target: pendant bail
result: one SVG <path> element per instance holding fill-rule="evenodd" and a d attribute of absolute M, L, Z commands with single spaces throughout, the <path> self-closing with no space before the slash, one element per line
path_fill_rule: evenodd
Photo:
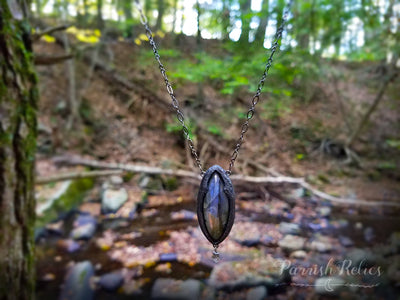
<path fill-rule="evenodd" d="M 216 244 L 213 245 L 214 249 L 212 253 L 212 258 L 215 264 L 217 264 L 220 260 L 220 253 L 216 250 L 218 249 L 218 245 Z"/>

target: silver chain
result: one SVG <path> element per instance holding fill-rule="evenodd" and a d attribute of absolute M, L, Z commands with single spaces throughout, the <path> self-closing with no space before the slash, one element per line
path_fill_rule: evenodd
<path fill-rule="evenodd" d="M 146 35 L 152 48 L 155 58 L 158 63 L 160 71 L 165 83 L 167 91 L 171 98 L 173 107 L 176 113 L 177 119 L 182 126 L 182 130 L 187 141 L 190 150 L 198 167 L 203 175 L 204 171 L 198 153 L 190 136 L 188 127 L 186 126 L 184 116 L 179 106 L 179 103 L 175 95 L 171 84 L 166 74 L 166 70 L 160 59 L 160 56 L 154 40 L 152 31 L 149 26 L 147 18 L 144 13 L 139 0 L 135 0 L 140 16 L 140 21 L 145 28 Z M 251 104 L 246 116 L 246 121 L 242 124 L 240 136 L 237 141 L 230 160 L 229 169 L 225 171 L 230 175 L 242 144 L 244 140 L 244 136 L 249 127 L 249 122 L 254 115 L 256 106 L 260 99 L 260 95 L 270 68 L 272 65 L 274 55 L 279 46 L 279 41 L 281 40 L 284 27 L 293 0 L 289 0 L 289 1 L 283 13 L 282 21 L 276 32 L 274 41 L 271 47 L 271 52 L 260 80 L 255 95 L 252 97 Z"/>

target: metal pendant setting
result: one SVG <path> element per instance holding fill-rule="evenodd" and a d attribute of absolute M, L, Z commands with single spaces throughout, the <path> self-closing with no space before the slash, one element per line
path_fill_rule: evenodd
<path fill-rule="evenodd" d="M 235 196 L 231 180 L 224 169 L 218 165 L 214 165 L 205 172 L 202 180 L 200 186 L 197 201 L 197 212 L 199 224 L 202 231 L 205 236 L 214 246 L 214 256 L 220 256 L 216 250 L 218 246 L 228 235 L 233 225 L 235 214 Z"/>

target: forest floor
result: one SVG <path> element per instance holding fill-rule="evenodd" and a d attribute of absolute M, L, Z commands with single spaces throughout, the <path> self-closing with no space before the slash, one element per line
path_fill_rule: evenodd
<path fill-rule="evenodd" d="M 80 118 L 68 128 L 68 100 L 69 80 L 65 64 L 37 67 L 40 90 L 39 117 L 39 136 L 36 174 L 42 177 L 66 171 L 84 171 L 82 167 L 60 167 L 52 159 L 58 155 L 73 155 L 101 161 L 197 171 L 180 132 L 174 129 L 174 116 L 164 84 L 154 60 L 144 61 L 140 46 L 117 40 L 99 52 L 100 64 L 109 68 L 95 67 L 92 77 L 89 70 L 93 62 L 83 54 L 75 61 L 76 97 L 80 103 Z M 271 120 L 265 120 L 262 106 L 253 119 L 236 163 L 234 173 L 255 176 L 265 176 L 274 173 L 303 178 L 316 188 L 334 196 L 357 200 L 398 202 L 400 197 L 399 172 L 400 150 L 386 141 L 399 141 L 400 116 L 397 92 L 400 84 L 389 87 L 383 101 L 372 117 L 371 123 L 353 147 L 362 162 L 359 166 L 344 163 L 341 151 L 332 156 L 318 151 L 319 142 L 327 138 L 339 145 L 348 138 L 343 114 L 337 103 L 343 100 L 349 119 L 358 118 L 378 92 L 373 83 L 378 68 L 372 64 L 325 61 L 341 76 L 335 86 L 330 80 L 316 80 L 312 83 L 309 101 L 292 101 L 288 111 Z M 145 197 L 147 202 L 141 214 L 131 222 L 128 216 L 107 217 L 100 214 L 101 191 L 108 188 L 109 180 L 98 179 L 77 209 L 88 212 L 101 224 L 90 243 L 71 244 L 68 234 L 79 222 L 79 216 L 66 215 L 60 232 L 59 223 L 45 230 L 59 233 L 57 237 L 47 235 L 38 245 L 38 295 L 45 296 L 58 291 L 66 272 L 57 265 L 91 258 L 97 275 L 122 270 L 125 284 L 120 296 L 131 293 L 148 297 L 157 277 L 214 281 L 214 289 L 219 281 L 229 283 L 229 270 L 218 269 L 204 260 L 210 247 L 200 236 L 194 220 L 196 185 L 189 179 L 168 179 L 163 176 L 138 175 L 125 175 L 122 184 L 135 208 Z M 246 262 L 258 257 L 260 265 L 251 267 L 257 271 L 263 263 L 269 264 L 279 257 L 301 262 L 303 268 L 310 264 L 316 252 L 316 266 L 326 264 L 331 256 L 337 259 L 351 253 L 356 260 L 383 245 L 392 245 L 385 255 L 399 255 L 392 249 L 398 238 L 397 211 L 391 208 L 345 205 L 333 208 L 331 203 L 309 194 L 297 186 L 272 184 L 263 186 L 243 185 L 238 186 L 238 224 L 221 252 L 226 254 L 226 262 L 233 261 L 239 256 Z M 242 121 L 237 118 L 237 111 L 246 111 L 252 94 L 241 89 L 233 95 L 221 95 L 215 85 L 206 82 L 202 85 L 203 97 L 201 102 L 197 101 L 199 84 L 176 82 L 176 93 L 186 116 L 195 121 L 195 141 L 205 167 L 217 164 L 227 167 Z M 262 284 L 266 286 L 276 285 L 271 289 L 277 300 L 300 295 L 310 299 L 325 292 L 299 286 L 306 283 L 311 285 L 318 276 L 306 279 L 292 276 L 292 289 L 280 290 L 279 285 L 287 285 L 286 280 L 275 278 L 278 272 L 267 275 L 275 279 Z M 229 284 L 222 288 L 218 297 L 247 298 L 249 293 L 263 293 L 252 289 L 250 284 L 243 293 L 238 284 L 232 288 Z M 35 44 L 35 52 L 53 54 L 63 51 L 59 45 L 41 41 Z M 174 253 L 177 257 L 154 262 L 160 253 Z M 52 184 L 36 188 L 38 194 L 59 186 Z M 350 298 L 353 290 L 335 290 Z M 210 52 L 217 51 L 218 45 L 209 41 Z M 107 293 L 98 292 L 98 299 L 107 298 Z M 185 44 L 190 49 L 193 40 L 189 37 Z M 134 241 L 136 254 L 132 254 L 131 241 Z M 268 101 L 271 95 L 263 95 L 261 101 Z M 381 225 L 393 217 L 393 223 Z M 202 288 L 202 298 L 209 291 Z M 366 252 L 353 254 L 361 248 Z M 299 224 L 293 228 L 287 222 Z M 76 246 L 82 250 L 69 251 Z M 172 284 L 167 282 L 157 282 L 161 285 Z M 171 275 L 171 270 L 182 275 Z M 193 251 L 188 245 L 202 251 Z"/>

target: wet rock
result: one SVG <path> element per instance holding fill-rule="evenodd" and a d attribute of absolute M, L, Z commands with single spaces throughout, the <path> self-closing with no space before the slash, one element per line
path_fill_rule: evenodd
<path fill-rule="evenodd" d="M 85 261 L 77 263 L 68 270 L 62 290 L 59 299 L 66 300 L 88 300 L 93 299 L 94 292 L 90 284 L 90 279 L 94 274 L 94 269 L 92 264 L 88 261 Z"/>
<path fill-rule="evenodd" d="M 101 212 L 101 204 L 99 203 L 90 202 L 86 202 L 79 206 L 79 211 L 84 214 L 89 214 L 93 216 L 99 216 Z"/>
<path fill-rule="evenodd" d="M 354 243 L 349 237 L 343 236 L 339 236 L 339 242 L 345 247 L 351 247 L 355 244 Z"/>
<path fill-rule="evenodd" d="M 99 286 L 103 288 L 105 291 L 112 292 L 116 291 L 119 287 L 121 287 L 124 282 L 124 280 L 123 275 L 119 272 L 115 272 L 117 273 L 111 273 L 101 276 L 98 282 Z"/>
<path fill-rule="evenodd" d="M 143 293 L 142 288 L 143 286 L 146 282 L 146 280 L 142 278 L 143 279 L 125 281 L 124 285 L 122 286 L 122 290 L 124 294 L 133 296 L 137 296 L 142 294 Z"/>
<path fill-rule="evenodd" d="M 272 256 L 261 256 L 259 257 L 238 262 L 226 262 L 216 265 L 213 269 L 208 282 L 209 286 L 219 289 L 224 289 L 231 290 L 259 286 L 263 285 L 267 287 L 275 287 L 277 285 L 287 281 L 290 277 L 286 272 L 282 272 L 281 268 L 282 266 L 282 261 L 271 257 Z"/>
<path fill-rule="evenodd" d="M 333 277 L 325 277 L 317 278 L 315 282 L 315 291 L 317 294 L 326 295 L 337 295 L 342 291 L 345 289 L 345 284 L 346 284 L 345 280 L 341 278 L 336 276 L 331 276 Z"/>
<path fill-rule="evenodd" d="M 267 296 L 267 290 L 264 286 L 260 286 L 258 287 L 252 288 L 248 291 L 246 296 L 246 300 L 262 300 L 266 298 Z"/>
<path fill-rule="evenodd" d="M 260 243 L 267 245 L 276 245 L 281 238 L 282 238 L 282 234 L 278 231 L 275 224 L 265 224 L 257 222 L 237 222 L 230 233 L 230 237 L 234 240 L 242 245 L 249 247 L 255 246 Z"/>
<path fill-rule="evenodd" d="M 95 218 L 89 214 L 81 214 L 75 219 L 74 223 L 74 227 L 78 227 L 83 225 L 92 224 L 93 224 L 97 225 L 97 221 L 96 218 Z"/>
<path fill-rule="evenodd" d="M 159 260 L 161 262 L 165 262 L 176 261 L 177 259 L 177 254 L 175 253 L 162 253 L 161 255 L 160 253 Z"/>
<path fill-rule="evenodd" d="M 77 242 L 71 239 L 64 239 L 57 241 L 57 245 L 60 249 L 65 251 L 69 253 L 73 253 L 77 251 L 81 248 L 81 245 Z"/>
<path fill-rule="evenodd" d="M 200 298 L 202 300 L 215 300 L 216 298 L 216 293 L 215 289 L 207 285 L 208 286 L 203 287 Z"/>
<path fill-rule="evenodd" d="M 335 220 L 330 222 L 330 226 L 336 229 L 339 229 L 347 227 L 349 224 L 349 222 L 347 220 L 343 219 L 338 219 L 340 220 Z"/>
<path fill-rule="evenodd" d="M 376 256 L 370 251 L 365 249 L 357 248 L 354 249 L 347 253 L 347 255 L 346 259 L 350 261 L 351 265 L 356 267 L 365 268 L 370 267 L 374 265 L 376 260 Z"/>
<path fill-rule="evenodd" d="M 283 239 L 278 242 L 278 245 L 285 250 L 291 252 L 303 249 L 305 244 L 305 238 L 293 235 L 286 235 Z"/>
<path fill-rule="evenodd" d="M 303 188 L 299 188 L 292 190 L 292 191 L 290 195 L 288 195 L 292 198 L 297 199 L 304 197 L 306 194 L 306 190 Z"/>
<path fill-rule="evenodd" d="M 74 224 L 74 228 L 71 232 L 70 234 L 71 238 L 75 239 L 76 240 L 89 240 L 94 234 L 96 230 L 97 226 L 97 222 L 95 218 L 90 215 L 79 215 L 77 219 L 75 220 Z"/>
<path fill-rule="evenodd" d="M 372 227 L 367 227 L 366 229 L 365 227 L 364 233 L 363 231 L 365 241 L 368 241 L 366 242 L 371 243 L 375 237 L 374 231 Z"/>
<path fill-rule="evenodd" d="M 294 219 L 294 214 L 287 212 L 286 211 L 283 215 L 284 217 L 290 220 Z"/>
<path fill-rule="evenodd" d="M 64 233 L 64 224 L 63 220 L 61 220 L 57 222 L 53 222 L 46 225 L 46 228 L 48 232 L 54 234 L 59 235 L 63 235 Z"/>
<path fill-rule="evenodd" d="M 290 255 L 291 258 L 302 259 L 306 258 L 307 254 L 308 253 L 303 250 L 299 250 L 292 252 Z"/>
<path fill-rule="evenodd" d="M 201 282 L 197 280 L 189 279 L 184 281 L 171 279 L 167 278 L 158 278 L 155 282 L 152 288 L 151 297 L 153 299 L 163 299 L 186 300 L 199 299 L 201 292 Z"/>
<path fill-rule="evenodd" d="M 329 217 L 331 213 L 331 208 L 327 206 L 322 206 L 317 209 L 318 214 L 322 217 Z"/>
<path fill-rule="evenodd" d="M 102 195 L 102 212 L 106 214 L 110 213 L 114 213 L 118 211 L 118 210 L 128 199 L 128 194 L 125 188 L 122 188 L 118 189 L 105 189 Z"/>
<path fill-rule="evenodd" d="M 308 247 L 310 250 L 317 251 L 323 253 L 325 253 L 331 251 L 333 248 L 332 242 L 330 238 L 325 236 L 317 235 L 316 235 L 314 240 L 311 241 Z"/>
<path fill-rule="evenodd" d="M 283 234 L 299 234 L 300 232 L 300 226 L 297 224 L 293 223 L 281 222 L 279 225 L 279 231 Z"/>
<path fill-rule="evenodd" d="M 41 239 L 47 237 L 47 232 L 46 228 L 42 227 L 38 228 L 35 228 L 34 233 L 34 239 L 35 243 L 39 241 Z"/>
<path fill-rule="evenodd" d="M 308 227 L 314 231 L 318 231 L 329 227 L 329 223 L 327 219 L 325 218 L 320 218 L 322 219 L 317 219 L 312 222 L 311 221 L 308 225 Z"/>
<path fill-rule="evenodd" d="M 171 212 L 171 219 L 174 220 L 197 220 L 197 216 L 194 212 L 187 210 L 184 209 L 177 212 Z"/>
<path fill-rule="evenodd" d="M 94 234 L 96 230 L 96 226 L 93 224 L 86 224 L 73 229 L 70 235 L 73 239 L 78 240 L 89 240 Z"/>
<path fill-rule="evenodd" d="M 123 180 L 122 177 L 115 175 L 114 175 L 110 177 L 110 181 L 111 185 L 115 186 L 113 187 L 118 187 L 122 185 L 123 184 Z"/>

